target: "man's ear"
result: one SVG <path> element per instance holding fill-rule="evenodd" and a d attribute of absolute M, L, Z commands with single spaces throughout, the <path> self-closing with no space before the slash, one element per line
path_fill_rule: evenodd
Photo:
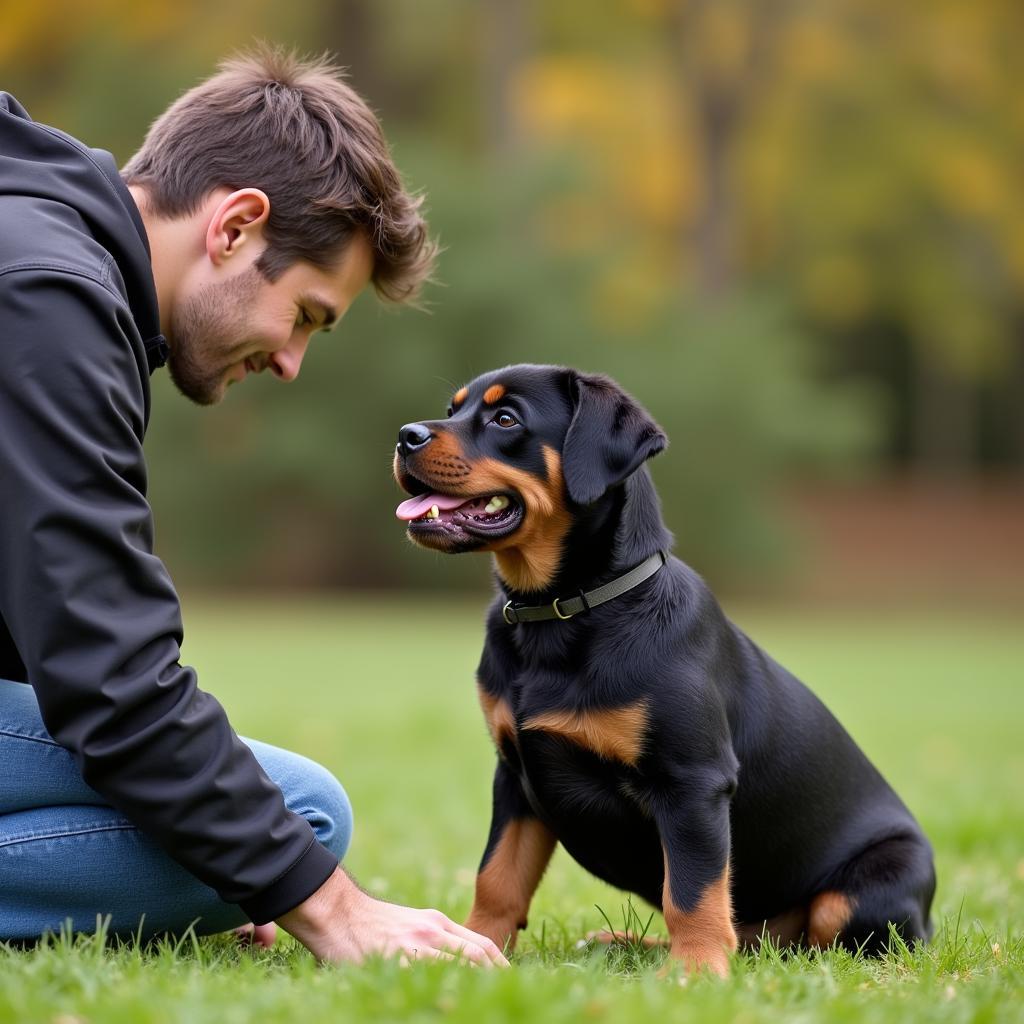
<path fill-rule="evenodd" d="M 258 249 L 262 249 L 264 242 L 264 229 L 270 214 L 270 199 L 261 189 L 246 187 L 232 192 L 220 198 L 212 211 L 207 228 L 205 242 L 208 256 L 212 262 L 219 266 L 249 242 L 253 242 Z"/>
<path fill-rule="evenodd" d="M 562 470 L 570 499 L 577 504 L 588 505 L 600 498 L 610 487 L 623 481 L 647 459 L 663 450 L 668 443 L 666 435 L 641 406 L 607 376 L 574 374 L 569 382 L 575 401 L 574 414 L 563 445 Z"/>

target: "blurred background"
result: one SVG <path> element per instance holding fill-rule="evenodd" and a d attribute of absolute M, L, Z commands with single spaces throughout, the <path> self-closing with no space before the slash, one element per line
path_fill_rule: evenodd
<path fill-rule="evenodd" d="M 380 116 L 407 183 L 426 193 L 430 223 L 445 247 L 425 311 L 385 309 L 370 294 L 361 298 L 337 331 L 314 342 L 295 388 L 253 379 L 213 410 L 192 408 L 158 373 L 148 447 L 159 551 L 179 583 L 193 589 L 488 588 L 483 559 L 448 559 L 408 547 L 392 511 L 401 497 L 389 474 L 398 426 L 442 414 L 454 389 L 483 370 L 519 361 L 566 363 L 616 376 L 667 429 L 671 447 L 651 465 L 680 554 L 721 592 L 765 600 L 1015 606 L 1024 601 L 1024 123 L 1024 7 L 1013 0 L 895 4 L 886 0 L 557 0 L 302 0 L 287 4 L 258 0 L 55 0 L 46 4 L 0 0 L 0 87 L 15 93 L 31 114 L 127 161 L 155 117 L 229 53 L 258 38 L 334 55 Z"/>

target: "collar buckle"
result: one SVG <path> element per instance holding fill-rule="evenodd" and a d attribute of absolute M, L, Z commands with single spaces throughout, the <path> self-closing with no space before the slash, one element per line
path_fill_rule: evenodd
<path fill-rule="evenodd" d="M 616 579 L 589 592 L 578 591 L 578 596 L 569 598 L 557 597 L 549 604 L 516 606 L 510 598 L 502 607 L 502 617 L 507 624 L 512 625 L 523 623 L 556 619 L 566 621 L 584 612 L 590 613 L 593 608 L 605 603 L 625 593 L 651 577 L 667 563 L 668 556 L 662 549 Z"/>

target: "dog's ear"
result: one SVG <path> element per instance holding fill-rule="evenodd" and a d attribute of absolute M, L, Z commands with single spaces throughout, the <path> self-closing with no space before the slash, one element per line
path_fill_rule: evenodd
<path fill-rule="evenodd" d="M 600 498 L 610 487 L 623 481 L 647 459 L 663 450 L 667 444 L 667 436 L 643 408 L 611 379 L 602 375 L 573 374 L 570 380 L 570 390 L 575 404 L 574 413 L 563 445 L 562 468 L 569 497 L 575 504 L 588 505 Z"/>

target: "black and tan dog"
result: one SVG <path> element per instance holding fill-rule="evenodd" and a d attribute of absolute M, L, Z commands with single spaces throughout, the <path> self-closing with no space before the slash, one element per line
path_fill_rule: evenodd
<path fill-rule="evenodd" d="M 728 620 L 701 579 L 682 562 L 666 554 L 671 542 L 645 460 L 665 448 L 666 437 L 645 411 L 610 379 L 552 366 L 518 365 L 483 375 L 456 393 L 446 419 L 408 424 L 401 429 L 393 468 L 400 485 L 413 496 L 397 509 L 414 542 L 446 552 L 489 551 L 495 556 L 500 591 L 490 610 L 478 680 L 479 698 L 499 755 L 493 790 L 493 819 L 467 925 L 504 946 L 525 926 L 529 904 L 557 842 L 593 874 L 663 910 L 672 954 L 691 968 L 727 973 L 729 951 L 768 932 L 779 942 L 882 950 L 892 925 L 908 941 L 927 939 L 935 880 L 930 846 L 910 812 L 822 703 Z"/>

